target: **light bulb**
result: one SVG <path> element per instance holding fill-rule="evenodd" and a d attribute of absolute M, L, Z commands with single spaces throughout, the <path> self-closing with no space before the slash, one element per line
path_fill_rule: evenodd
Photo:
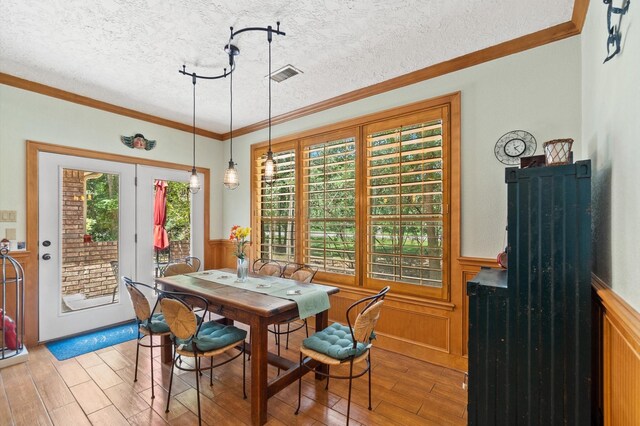
<path fill-rule="evenodd" d="M 235 170 L 233 161 L 229 161 L 229 166 L 225 173 L 223 182 L 226 188 L 232 190 L 236 189 L 239 185 L 239 180 L 236 168 Z"/>
<path fill-rule="evenodd" d="M 192 194 L 196 194 L 200 189 L 200 184 L 198 175 L 195 169 L 196 168 L 192 169 L 192 173 L 189 182 L 189 189 Z"/>
<path fill-rule="evenodd" d="M 276 165 L 273 159 L 273 154 L 270 150 L 267 154 L 267 158 L 264 165 L 264 174 L 263 178 L 266 183 L 270 184 L 274 181 L 276 173 Z"/>

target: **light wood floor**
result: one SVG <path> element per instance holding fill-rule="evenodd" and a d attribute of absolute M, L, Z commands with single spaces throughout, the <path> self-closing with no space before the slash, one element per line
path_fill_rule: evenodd
<path fill-rule="evenodd" d="M 152 364 L 148 350 L 141 348 L 138 381 L 133 383 L 136 344 L 134 340 L 61 362 L 56 360 L 44 346 L 30 348 L 29 362 L 0 370 L 0 425 L 164 425 L 168 424 L 183 425 L 197 424 L 195 373 L 180 372 L 174 376 L 170 414 L 164 413 L 170 372 L 168 366 L 161 365 L 158 352 Z M 462 373 L 391 353 L 374 347 L 372 354 L 373 373 L 373 411 L 367 410 L 367 376 L 354 380 L 350 424 L 379 425 L 466 425 L 467 394 L 461 387 Z M 343 425 L 346 419 L 348 381 L 331 380 L 328 392 L 324 390 L 325 381 L 317 381 L 308 373 L 303 380 L 303 393 L 301 414 L 294 416 L 297 399 L 297 383 L 293 384 L 269 400 L 269 425 Z M 227 425 L 250 424 L 250 402 L 242 398 L 242 364 L 239 358 L 214 370 L 214 385 L 210 388 L 208 375 L 201 378 L 201 396 L 203 423 L 210 425 Z M 304 334 L 301 329 L 291 340 L 289 350 L 282 349 L 284 356 L 297 360 L 299 343 Z M 152 400 L 150 372 L 154 368 L 156 398 Z M 249 393 L 250 367 L 247 363 L 247 393 Z M 278 372 L 270 368 L 270 375 Z"/>

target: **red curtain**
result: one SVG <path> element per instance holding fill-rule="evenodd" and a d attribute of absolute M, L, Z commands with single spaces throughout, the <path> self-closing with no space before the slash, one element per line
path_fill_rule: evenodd
<path fill-rule="evenodd" d="M 166 249 L 169 245 L 169 240 L 167 232 L 165 228 L 166 218 L 166 197 L 167 185 L 166 181 L 160 180 L 156 180 L 155 183 L 154 217 L 154 249 L 159 250 Z"/>

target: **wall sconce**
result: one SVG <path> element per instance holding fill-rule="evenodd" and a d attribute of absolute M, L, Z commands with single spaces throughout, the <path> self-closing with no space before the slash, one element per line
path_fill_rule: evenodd
<path fill-rule="evenodd" d="M 607 13 L 607 28 L 608 32 L 607 43 L 607 56 L 603 63 L 605 63 L 611 59 L 619 53 L 621 49 L 621 40 L 622 36 L 620 31 L 622 18 L 628 11 L 630 4 L 630 0 L 623 0 L 622 7 L 613 7 L 613 0 L 602 0 L 608 6 Z M 612 15 L 618 15 L 618 24 L 612 25 Z M 612 47 L 616 48 L 611 52 Z"/>

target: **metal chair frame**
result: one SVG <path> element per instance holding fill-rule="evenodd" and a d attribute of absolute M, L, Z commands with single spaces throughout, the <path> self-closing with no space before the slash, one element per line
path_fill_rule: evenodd
<path fill-rule="evenodd" d="M 192 340 L 199 334 L 204 321 L 203 320 L 198 323 L 194 334 L 186 340 L 192 344 L 195 368 L 182 367 L 182 355 L 177 352 L 177 346 L 175 337 L 172 332 L 170 336 L 174 350 L 166 408 L 165 412 L 169 412 L 170 399 L 173 379 L 174 367 L 182 371 L 196 372 L 196 382 L 198 413 L 199 424 L 202 424 L 201 419 L 200 389 L 199 378 L 204 370 L 210 370 L 210 386 L 213 386 L 213 369 L 228 363 L 243 355 L 243 398 L 247 399 L 246 388 L 246 345 L 244 339 L 238 354 L 220 363 L 213 364 L 213 356 L 210 356 L 211 360 L 211 365 L 205 369 L 201 368 L 201 359 L 207 351 L 198 350 L 197 343 Z M 208 301 L 204 298 L 200 296 L 188 293 L 164 291 L 158 300 L 169 299 L 175 300 L 181 303 L 195 314 L 194 310 L 198 308 L 208 312 L 209 305 Z"/>
<path fill-rule="evenodd" d="M 314 373 L 327 377 L 327 382 L 324 390 L 328 389 L 330 378 L 339 379 L 348 379 L 349 383 L 347 416 L 347 425 L 349 424 L 352 384 L 353 378 L 358 378 L 368 373 L 368 398 L 369 404 L 368 409 L 372 411 L 371 396 L 371 348 L 367 347 L 366 367 L 360 372 L 354 375 L 353 370 L 354 361 L 356 357 L 355 353 L 358 341 L 356 339 L 350 318 L 350 314 L 353 309 L 362 304 L 368 302 L 365 307 L 358 315 L 362 315 L 375 303 L 385 298 L 391 287 L 386 286 L 377 294 L 363 298 L 350 305 L 346 312 L 346 318 L 348 327 L 352 338 L 354 355 L 339 361 L 341 365 L 349 362 L 349 376 L 330 375 L 330 365 L 327 365 L 328 371 L 326 373 L 316 370 Z M 298 382 L 298 404 L 295 413 L 296 416 L 300 411 L 301 400 L 302 375 L 300 375 Z M 301 369 L 304 368 L 311 369 L 308 365 L 303 362 L 305 357 L 300 351 L 299 365 Z"/>
<path fill-rule="evenodd" d="M 134 382 L 137 382 L 139 351 L 140 346 L 150 348 L 150 356 L 152 365 L 151 372 L 152 394 L 151 398 L 155 399 L 154 386 L 155 388 L 153 365 L 153 349 L 169 346 L 171 344 L 153 344 L 153 337 L 167 335 L 169 332 L 159 333 L 154 333 L 149 327 L 145 327 L 149 334 L 140 334 L 141 323 L 146 319 L 140 319 L 136 314 L 137 332 L 136 359 L 135 364 Z M 155 292 L 158 297 L 153 307 L 150 311 L 149 317 L 145 320 L 150 320 L 154 314 L 159 302 L 161 291 L 156 288 L 143 283 L 135 282 L 127 277 L 122 277 L 126 287 L 131 288 L 143 294 L 137 287 L 139 286 L 147 288 Z M 145 337 L 149 337 L 149 344 L 142 343 L 142 341 Z"/>
<path fill-rule="evenodd" d="M 188 264 L 194 267 L 196 271 L 199 271 L 201 265 L 201 261 L 199 258 L 192 256 L 187 256 L 186 258 L 174 260 L 173 262 L 183 261 Z"/>

